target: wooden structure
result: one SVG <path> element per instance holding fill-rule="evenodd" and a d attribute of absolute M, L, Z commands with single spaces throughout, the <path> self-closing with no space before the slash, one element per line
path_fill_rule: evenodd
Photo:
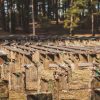
<path fill-rule="evenodd" d="M 6 52 L 7 54 L 5 63 L 4 65 L 0 67 L 1 71 L 1 81 L 5 81 L 9 84 L 3 86 L 7 86 L 8 88 L 9 97 L 6 97 L 12 100 L 27 100 L 30 98 L 34 98 L 38 96 L 36 95 L 39 95 L 44 98 L 50 98 L 54 100 L 69 99 L 77 99 L 81 100 L 82 97 L 84 99 L 82 100 L 87 100 L 90 98 L 96 97 L 91 95 L 96 93 L 98 93 L 94 91 L 99 91 L 100 84 L 99 79 L 99 66 L 100 60 L 99 62 L 100 56 L 100 47 L 98 44 L 94 49 L 94 45 L 92 46 L 86 46 L 84 45 L 80 47 L 78 46 L 70 46 L 65 43 L 68 41 L 64 41 L 62 45 L 58 42 L 54 44 L 50 45 L 45 44 L 25 43 L 23 45 L 15 43 L 5 44 L 5 43 L 1 45 L 2 50 Z M 98 76 L 95 75 L 98 74 Z"/>

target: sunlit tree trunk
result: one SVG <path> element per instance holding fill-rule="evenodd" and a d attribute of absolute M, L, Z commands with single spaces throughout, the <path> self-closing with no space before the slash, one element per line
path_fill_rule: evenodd
<path fill-rule="evenodd" d="M 72 32 L 73 29 L 72 28 L 73 16 L 71 13 L 70 22 L 70 35 L 72 36 L 73 35 Z M 70 2 L 70 6 L 71 8 L 73 4 L 73 0 L 71 0 Z"/>
<path fill-rule="evenodd" d="M 91 17 L 92 21 L 91 19 L 92 23 L 92 29 L 91 29 L 93 37 L 95 35 L 94 32 L 94 15 L 92 13 Z"/>
<path fill-rule="evenodd" d="M 72 32 L 73 29 L 72 28 L 73 16 L 71 14 L 70 23 L 71 21 L 70 26 L 70 35 L 72 36 L 73 35 Z"/>

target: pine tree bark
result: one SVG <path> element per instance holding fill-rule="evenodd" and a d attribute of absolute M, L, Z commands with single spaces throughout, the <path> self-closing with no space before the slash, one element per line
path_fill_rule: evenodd
<path fill-rule="evenodd" d="M 72 26 L 73 19 L 73 15 L 71 13 L 70 22 L 70 35 L 72 36 L 73 35 L 72 32 L 73 31 Z M 70 2 L 70 6 L 71 8 L 73 4 L 73 0 L 71 0 Z"/>
<path fill-rule="evenodd" d="M 58 24 L 58 0 L 56 0 L 55 5 L 55 12 L 56 24 Z"/>
<path fill-rule="evenodd" d="M 94 13 L 93 15 L 94 12 L 92 7 L 93 5 L 92 6 L 93 0 L 91 0 L 91 24 L 92 22 L 91 31 L 93 36 L 95 36 L 94 29 Z"/>
<path fill-rule="evenodd" d="M 24 2 L 23 7 L 23 28 L 25 33 L 28 33 L 29 31 L 29 8 L 30 0 L 22 0 L 24 1 L 23 4 Z"/>
<path fill-rule="evenodd" d="M 34 18 L 37 22 L 38 16 L 38 11 L 37 0 L 35 0 L 33 1 L 34 13 Z"/>
<path fill-rule="evenodd" d="M 50 17 L 51 19 L 51 1 L 49 0 L 47 1 L 48 7 L 47 15 L 49 19 Z"/>
<path fill-rule="evenodd" d="M 43 0 L 42 6 L 43 12 L 43 13 L 44 18 L 46 14 L 45 7 L 45 0 Z"/>
<path fill-rule="evenodd" d="M 1 16 L 2 28 L 5 32 L 6 30 L 5 25 L 6 27 L 5 18 L 5 14 L 4 5 L 4 1 L 2 1 L 1 8 Z"/>

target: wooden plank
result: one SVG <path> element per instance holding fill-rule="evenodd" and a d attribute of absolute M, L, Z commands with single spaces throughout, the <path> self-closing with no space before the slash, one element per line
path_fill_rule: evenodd
<path fill-rule="evenodd" d="M 3 47 L 11 51 L 20 53 L 26 55 L 31 55 L 31 53 L 29 52 L 30 51 L 26 52 L 20 49 L 12 47 L 13 46 L 5 46 Z"/>
<path fill-rule="evenodd" d="M 61 52 L 60 51 L 56 51 L 53 49 L 45 48 L 43 47 L 30 45 L 30 47 L 40 50 L 47 52 L 54 53 L 56 54 Z"/>
<path fill-rule="evenodd" d="M 76 50 L 66 48 L 54 46 L 44 45 L 44 47 L 49 48 L 56 49 L 57 50 L 70 52 L 76 53 L 80 53 L 80 54 L 85 52 L 79 51 L 74 51 Z"/>
<path fill-rule="evenodd" d="M 78 63 L 78 66 L 83 67 L 87 67 L 91 66 L 92 68 L 93 64 L 94 63 L 88 62 L 90 63 Z"/>

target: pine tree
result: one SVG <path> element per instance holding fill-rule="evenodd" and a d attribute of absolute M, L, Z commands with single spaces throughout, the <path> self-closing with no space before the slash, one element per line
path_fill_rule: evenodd
<path fill-rule="evenodd" d="M 86 1 L 84 0 L 70 0 L 70 5 L 66 13 L 66 18 L 64 22 L 64 27 L 68 29 L 69 29 L 71 35 L 73 35 L 72 32 L 78 25 L 78 24 L 80 21 L 80 16 L 79 16 L 82 11 L 82 10 L 86 5 Z"/>

